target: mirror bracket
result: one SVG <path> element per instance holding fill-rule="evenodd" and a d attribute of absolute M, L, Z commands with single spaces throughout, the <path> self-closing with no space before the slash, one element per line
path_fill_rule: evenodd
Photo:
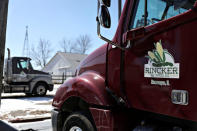
<path fill-rule="evenodd" d="M 100 30 L 100 24 L 98 20 L 97 21 L 97 34 L 99 38 L 117 47 L 123 50 L 124 50 L 128 49 L 121 46 L 117 44 L 119 43 L 117 43 L 112 41 L 101 35 Z M 96 19 L 98 19 L 97 17 Z"/>
<path fill-rule="evenodd" d="M 100 0 L 100 4 L 101 3 L 106 6 L 109 7 L 111 6 L 111 0 Z"/>
<path fill-rule="evenodd" d="M 122 50 L 126 50 L 130 48 L 130 45 L 129 47 L 130 43 L 129 45 L 128 43 L 126 47 L 123 47 L 117 43 L 112 41 L 101 35 L 100 31 L 100 27 L 101 25 L 99 19 L 99 14 L 98 16 L 99 12 L 100 4 L 101 6 L 100 0 L 98 0 L 97 14 L 96 20 L 97 22 L 97 34 L 99 38 L 109 43 L 110 44 L 115 46 L 121 49 Z"/>

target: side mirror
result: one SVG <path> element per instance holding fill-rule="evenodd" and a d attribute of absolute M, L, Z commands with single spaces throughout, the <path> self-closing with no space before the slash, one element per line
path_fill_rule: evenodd
<path fill-rule="evenodd" d="M 100 0 L 100 2 L 101 4 L 106 6 L 109 7 L 111 6 L 111 0 Z"/>
<path fill-rule="evenodd" d="M 119 48 L 123 50 L 124 50 L 124 47 L 120 47 L 122 46 L 118 44 L 119 43 L 114 42 L 111 40 L 110 40 L 107 38 L 101 35 L 100 29 L 100 25 L 104 27 L 105 28 L 110 28 L 111 26 L 111 19 L 109 11 L 107 7 L 109 7 L 111 2 L 110 0 L 98 0 L 97 13 L 96 22 L 97 20 L 97 34 L 99 38 L 113 45 L 114 45 Z"/>
<path fill-rule="evenodd" d="M 98 16 L 99 20 L 99 23 L 105 28 L 110 28 L 111 26 L 111 19 L 110 14 L 108 9 L 105 5 L 101 5 L 99 13 L 99 18 Z"/>

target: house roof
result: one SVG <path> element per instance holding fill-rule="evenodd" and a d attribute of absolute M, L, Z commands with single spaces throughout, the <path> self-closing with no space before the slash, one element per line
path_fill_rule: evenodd
<path fill-rule="evenodd" d="M 68 61 L 69 61 L 72 66 L 73 67 L 77 67 L 82 60 L 88 55 L 85 54 L 71 53 L 58 52 L 61 56 L 62 58 Z"/>
<path fill-rule="evenodd" d="M 44 68 L 48 66 L 58 54 L 64 61 L 68 61 L 72 67 L 70 68 L 76 68 L 79 64 L 87 55 L 88 54 L 84 54 L 72 53 L 58 52 L 57 52 L 46 65 L 42 70 L 44 70 Z M 68 68 L 68 66 L 64 66 L 66 67 L 60 67 L 63 68 Z"/>

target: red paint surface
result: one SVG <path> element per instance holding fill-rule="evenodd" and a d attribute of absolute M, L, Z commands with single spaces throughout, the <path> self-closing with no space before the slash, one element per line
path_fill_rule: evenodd
<path fill-rule="evenodd" d="M 80 66 L 80 68 L 77 72 L 78 76 L 71 79 L 65 82 L 57 91 L 53 101 L 53 106 L 59 109 L 60 109 L 64 102 L 70 97 L 74 96 L 79 97 L 90 104 L 101 105 L 103 105 L 108 106 L 113 104 L 112 100 L 111 99 L 107 93 L 105 89 L 105 64 L 106 60 L 105 59 L 106 53 L 105 55 L 107 43 L 105 44 L 90 55 L 89 55 L 85 61 L 84 60 Z"/>
<path fill-rule="evenodd" d="M 96 125 L 97 129 L 97 131 L 127 131 L 132 129 L 131 126 L 134 120 L 130 120 L 128 116 L 135 116 L 130 114 L 125 110 L 109 110 L 93 108 L 90 108 L 90 111 L 93 117 L 95 125 Z"/>
<path fill-rule="evenodd" d="M 165 115 L 197 122 L 197 115 L 196 94 L 197 90 L 196 86 L 197 78 L 196 76 L 197 72 L 197 44 L 196 40 L 197 36 L 197 12 L 192 10 L 180 15 L 158 23 L 145 27 L 145 32 L 144 37 L 134 41 L 135 45 L 132 49 L 125 51 L 124 80 L 124 86 L 120 84 L 120 56 L 121 50 L 117 48 L 113 48 L 109 45 L 108 65 L 109 73 L 108 71 L 109 88 L 115 92 L 119 96 L 124 95 L 119 92 L 122 87 L 126 92 L 125 96 L 122 96 L 124 99 L 126 95 L 126 100 L 128 106 L 133 108 Z M 76 96 L 81 98 L 90 104 L 103 105 L 109 106 L 114 104 L 105 90 L 106 62 L 106 55 L 107 43 L 91 54 L 82 62 L 77 70 L 78 76 L 64 83 L 57 92 L 54 98 L 53 106 L 54 106 L 60 109 L 64 101 L 71 96 Z M 149 60 L 145 57 L 149 51 L 155 50 L 154 43 L 159 41 L 161 39 L 163 48 L 168 50 L 174 58 L 175 62 L 180 64 L 180 79 L 164 79 L 154 78 L 154 80 L 170 80 L 170 86 L 163 86 L 151 85 L 151 78 L 144 78 L 144 66 Z M 111 116 L 110 111 L 106 111 L 97 109 L 89 108 L 99 131 L 111 130 L 110 128 L 114 127 L 112 120 L 113 116 Z M 113 41 L 121 44 L 123 34 L 128 30 L 128 26 L 130 19 L 130 11 L 133 5 L 133 0 L 127 0 Z M 173 89 L 180 90 L 187 90 L 189 93 L 189 105 L 176 105 L 171 102 L 171 92 Z M 194 7 L 197 8 L 197 2 Z"/>
<path fill-rule="evenodd" d="M 90 108 L 91 113 L 93 116 L 95 124 L 97 128 L 97 131 L 113 131 L 114 124 L 114 120 L 113 115 L 111 112 L 112 111 L 99 109 L 94 108 Z"/>
<path fill-rule="evenodd" d="M 113 103 L 110 98 L 105 89 L 105 85 L 104 80 L 102 77 L 97 74 L 93 72 L 86 72 L 79 76 L 69 80 L 64 83 L 57 91 L 53 101 L 53 106 L 59 109 L 60 109 L 64 102 L 70 97 L 74 96 L 79 97 L 90 104 L 103 105 L 108 106 L 112 104 L 114 104 Z"/>
<path fill-rule="evenodd" d="M 145 27 L 146 33 L 145 37 L 136 41 L 135 40 L 136 45 L 132 50 L 126 51 L 125 58 L 125 79 L 126 85 L 125 87 L 130 106 L 135 108 L 152 112 L 171 116 L 188 120 L 197 121 L 197 114 L 196 97 L 195 93 L 197 92 L 196 84 L 197 78 L 196 80 L 197 69 L 196 71 L 197 63 L 196 59 L 197 53 L 196 51 L 197 47 L 196 43 L 197 25 L 197 15 L 195 11 L 191 10 L 187 12 L 178 16 L 172 18 L 150 26 Z M 175 60 L 175 63 L 180 63 L 180 79 L 174 79 L 144 78 L 144 64 L 148 64 L 148 59 L 145 57 L 148 51 L 155 49 L 154 44 L 159 41 L 161 39 L 163 48 L 168 50 L 169 53 L 171 53 Z M 171 102 L 171 92 L 173 89 L 178 90 L 187 90 L 189 93 L 189 105 L 176 105 Z M 151 85 L 151 79 L 156 80 L 170 80 L 170 86 L 163 86 Z"/>

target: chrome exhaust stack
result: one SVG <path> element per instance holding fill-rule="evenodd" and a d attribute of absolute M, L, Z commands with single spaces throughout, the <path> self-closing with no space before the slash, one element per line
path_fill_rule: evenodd
<path fill-rule="evenodd" d="M 10 60 L 10 50 L 11 49 L 7 48 L 8 54 L 8 60 Z"/>

